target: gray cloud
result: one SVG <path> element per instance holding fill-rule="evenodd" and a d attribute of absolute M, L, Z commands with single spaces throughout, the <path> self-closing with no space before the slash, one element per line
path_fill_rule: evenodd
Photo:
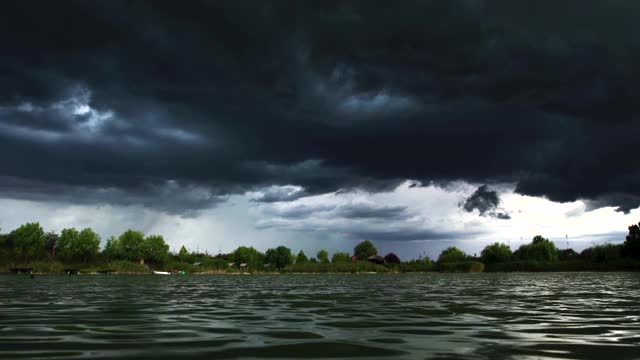
<path fill-rule="evenodd" d="M 335 211 L 336 215 L 342 217 L 350 219 L 377 219 L 375 218 L 391 220 L 405 219 L 411 216 L 406 206 L 385 206 L 373 204 L 357 203 L 352 203 L 340 206 Z"/>
<path fill-rule="evenodd" d="M 498 205 L 499 207 L 500 201 L 499 196 L 497 192 L 489 189 L 487 185 L 482 185 L 476 189 L 472 195 L 467 198 L 464 202 L 460 204 L 465 211 L 470 212 L 477 210 L 481 216 L 492 217 L 503 220 L 507 220 L 511 218 L 509 214 L 503 211 L 499 210 Z"/>

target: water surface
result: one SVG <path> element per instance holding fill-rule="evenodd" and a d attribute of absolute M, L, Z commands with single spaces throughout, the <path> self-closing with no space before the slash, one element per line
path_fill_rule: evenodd
<path fill-rule="evenodd" d="M 578 359 L 591 358 L 627 359 L 640 358 L 640 273 L 537 273 L 533 274 L 420 274 L 380 275 L 311 275 L 117 276 L 95 275 L 65 276 L 0 276 L 0 358 L 133 358 L 164 359 L 187 358 L 219 359 L 232 358 L 392 358 L 396 359 L 453 358 L 503 359 L 514 358 Z"/>

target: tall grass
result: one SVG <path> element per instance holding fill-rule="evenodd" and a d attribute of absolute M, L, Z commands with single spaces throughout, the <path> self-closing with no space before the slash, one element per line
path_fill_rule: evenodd
<path fill-rule="evenodd" d="M 451 262 L 437 263 L 434 270 L 441 272 L 473 273 L 479 272 L 483 272 L 485 267 L 483 263 L 476 261 L 462 261 L 458 262 Z"/>
<path fill-rule="evenodd" d="M 357 262 L 341 262 L 329 264 L 315 263 L 292 264 L 282 270 L 283 273 L 355 273 L 370 272 L 383 273 L 391 271 L 386 267 L 369 262 L 361 261 Z"/>
<path fill-rule="evenodd" d="M 105 265 L 105 269 L 116 270 L 117 273 L 136 274 L 147 274 L 151 272 L 150 269 L 143 265 L 138 263 L 124 260 L 120 260 L 118 261 L 113 261 Z"/>
<path fill-rule="evenodd" d="M 60 274 L 64 272 L 65 266 L 60 262 L 40 261 L 33 261 L 30 265 L 35 273 L 41 273 Z"/>
<path fill-rule="evenodd" d="M 390 264 L 385 266 L 389 267 L 392 271 L 397 272 L 405 273 L 412 272 L 425 272 L 434 271 L 435 267 L 433 263 L 429 262 L 419 261 L 414 261 L 398 264 Z"/>

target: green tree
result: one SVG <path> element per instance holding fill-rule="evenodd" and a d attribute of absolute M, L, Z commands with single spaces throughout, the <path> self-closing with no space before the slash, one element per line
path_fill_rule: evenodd
<path fill-rule="evenodd" d="M 131 261 L 143 263 L 144 261 L 144 235 L 142 232 L 129 229 L 120 236 L 118 240 L 123 257 Z"/>
<path fill-rule="evenodd" d="M 3 263 L 8 263 L 10 258 L 12 258 L 12 253 L 13 245 L 12 236 L 9 234 L 0 234 L 0 262 Z"/>
<path fill-rule="evenodd" d="M 265 256 L 265 262 L 269 264 L 277 269 L 282 269 L 291 263 L 291 259 L 292 255 L 290 249 L 284 246 L 280 246 L 274 249 L 267 249 Z"/>
<path fill-rule="evenodd" d="M 462 251 L 456 247 L 449 247 L 442 251 L 438 259 L 438 263 L 445 263 L 465 261 L 467 259 L 467 255 Z"/>
<path fill-rule="evenodd" d="M 144 258 L 149 261 L 155 264 L 159 265 L 164 263 L 168 257 L 169 247 L 165 242 L 161 235 L 150 235 L 145 238 L 143 247 L 144 249 Z"/>
<path fill-rule="evenodd" d="M 549 240 L 545 238 L 540 235 L 535 235 L 532 240 L 532 244 L 538 244 L 543 243 L 549 241 Z"/>
<path fill-rule="evenodd" d="M 297 264 L 301 264 L 308 263 L 309 259 L 308 258 L 305 254 L 303 250 L 300 250 L 300 251 L 297 255 L 295 263 Z"/>
<path fill-rule="evenodd" d="M 317 260 L 321 263 L 329 263 L 329 255 L 327 251 L 323 249 L 322 249 L 318 251 L 316 255 L 317 255 Z"/>
<path fill-rule="evenodd" d="M 189 253 L 185 246 L 183 244 L 180 249 L 178 255 L 182 263 L 184 261 L 189 254 Z"/>
<path fill-rule="evenodd" d="M 628 228 L 629 232 L 623 245 L 623 255 L 635 258 L 640 259 L 640 223 L 636 224 L 638 225 L 633 225 Z"/>
<path fill-rule="evenodd" d="M 107 241 L 102 252 L 103 256 L 105 257 L 107 261 L 111 261 L 120 258 L 120 254 L 119 241 L 113 236 L 111 236 Z"/>
<path fill-rule="evenodd" d="M 481 255 L 481 260 L 485 263 L 495 263 L 506 262 L 511 260 L 512 255 L 512 251 L 507 245 L 496 242 L 496 243 L 488 245 L 482 250 Z"/>
<path fill-rule="evenodd" d="M 49 255 L 50 256 L 50 260 L 53 261 L 53 258 L 55 254 L 55 250 L 57 246 L 58 238 L 59 240 L 59 235 L 52 231 L 45 233 L 45 249 Z"/>
<path fill-rule="evenodd" d="M 250 266 L 255 268 L 262 265 L 266 256 L 253 247 L 240 246 L 233 252 L 232 257 L 237 264 L 246 263 Z"/>
<path fill-rule="evenodd" d="M 332 257 L 331 262 L 335 264 L 336 263 L 347 262 L 351 261 L 351 258 L 349 254 L 345 252 L 335 252 Z"/>
<path fill-rule="evenodd" d="M 517 258 L 523 260 L 545 262 L 556 262 L 559 256 L 559 252 L 554 243 L 539 235 L 537 235 L 533 238 L 532 243 L 523 245 L 512 255 Z"/>
<path fill-rule="evenodd" d="M 76 229 L 72 228 L 64 228 L 61 232 L 57 245 L 57 250 L 56 252 L 59 258 L 65 262 L 69 262 L 73 260 L 76 255 L 74 246 L 77 242 L 77 240 L 79 233 Z"/>
<path fill-rule="evenodd" d="M 580 255 L 582 258 L 593 262 L 597 262 L 604 263 L 621 259 L 623 246 L 618 244 L 605 244 L 603 245 L 597 245 L 583 250 Z"/>
<path fill-rule="evenodd" d="M 99 251 L 100 241 L 101 241 L 100 236 L 96 233 L 90 228 L 84 228 L 78 235 L 76 239 L 75 243 L 72 243 L 74 248 L 73 252 L 76 258 L 81 260 L 85 263 L 90 259 L 98 255 Z"/>
<path fill-rule="evenodd" d="M 12 232 L 14 251 L 21 256 L 22 256 L 25 263 L 31 258 L 35 257 L 44 250 L 45 242 L 45 235 L 44 231 L 38 222 L 22 224 L 20 227 Z"/>
<path fill-rule="evenodd" d="M 368 240 L 364 240 L 366 241 L 361 242 L 354 247 L 354 253 L 358 258 L 358 260 L 367 260 L 369 257 L 377 254 L 377 250 L 373 244 Z"/>

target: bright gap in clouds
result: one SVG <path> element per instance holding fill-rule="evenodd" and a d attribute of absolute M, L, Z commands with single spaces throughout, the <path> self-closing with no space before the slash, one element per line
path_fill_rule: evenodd
<path fill-rule="evenodd" d="M 579 251 L 595 243 L 624 241 L 626 229 L 640 214 L 637 209 L 628 214 L 617 212 L 611 207 L 587 212 L 584 202 L 557 203 L 544 199 L 514 194 L 512 186 L 500 186 L 501 208 L 510 214 L 511 220 L 480 216 L 478 212 L 465 212 L 459 204 L 471 195 L 478 186 L 462 182 L 443 187 L 433 185 L 412 187 L 412 182 L 405 182 L 392 191 L 372 194 L 359 190 L 298 197 L 304 190 L 293 186 L 271 187 L 232 196 L 214 208 L 203 210 L 188 218 L 140 206 L 106 205 L 73 205 L 62 203 L 0 199 L 0 229 L 10 232 L 24 222 L 39 221 L 45 229 L 59 231 L 66 227 L 91 227 L 101 235 L 104 241 L 111 235 L 117 235 L 129 228 L 139 229 L 148 234 L 163 234 L 173 250 L 183 245 L 192 250 L 207 251 L 211 253 L 228 252 L 241 245 L 252 246 L 262 250 L 279 245 L 289 246 L 295 252 L 303 250 L 312 257 L 320 249 L 352 252 L 353 246 L 360 240 L 371 239 L 382 253 L 395 252 L 405 260 L 424 255 L 434 258 L 447 246 L 457 246 L 470 254 L 479 254 L 484 246 L 495 241 L 511 244 L 512 250 L 521 245 L 520 238 L 526 243 L 535 235 L 540 234 L 553 240 L 559 248 L 566 248 L 565 235 L 569 235 L 569 246 Z M 275 194 L 282 195 L 285 201 L 276 201 Z"/>

